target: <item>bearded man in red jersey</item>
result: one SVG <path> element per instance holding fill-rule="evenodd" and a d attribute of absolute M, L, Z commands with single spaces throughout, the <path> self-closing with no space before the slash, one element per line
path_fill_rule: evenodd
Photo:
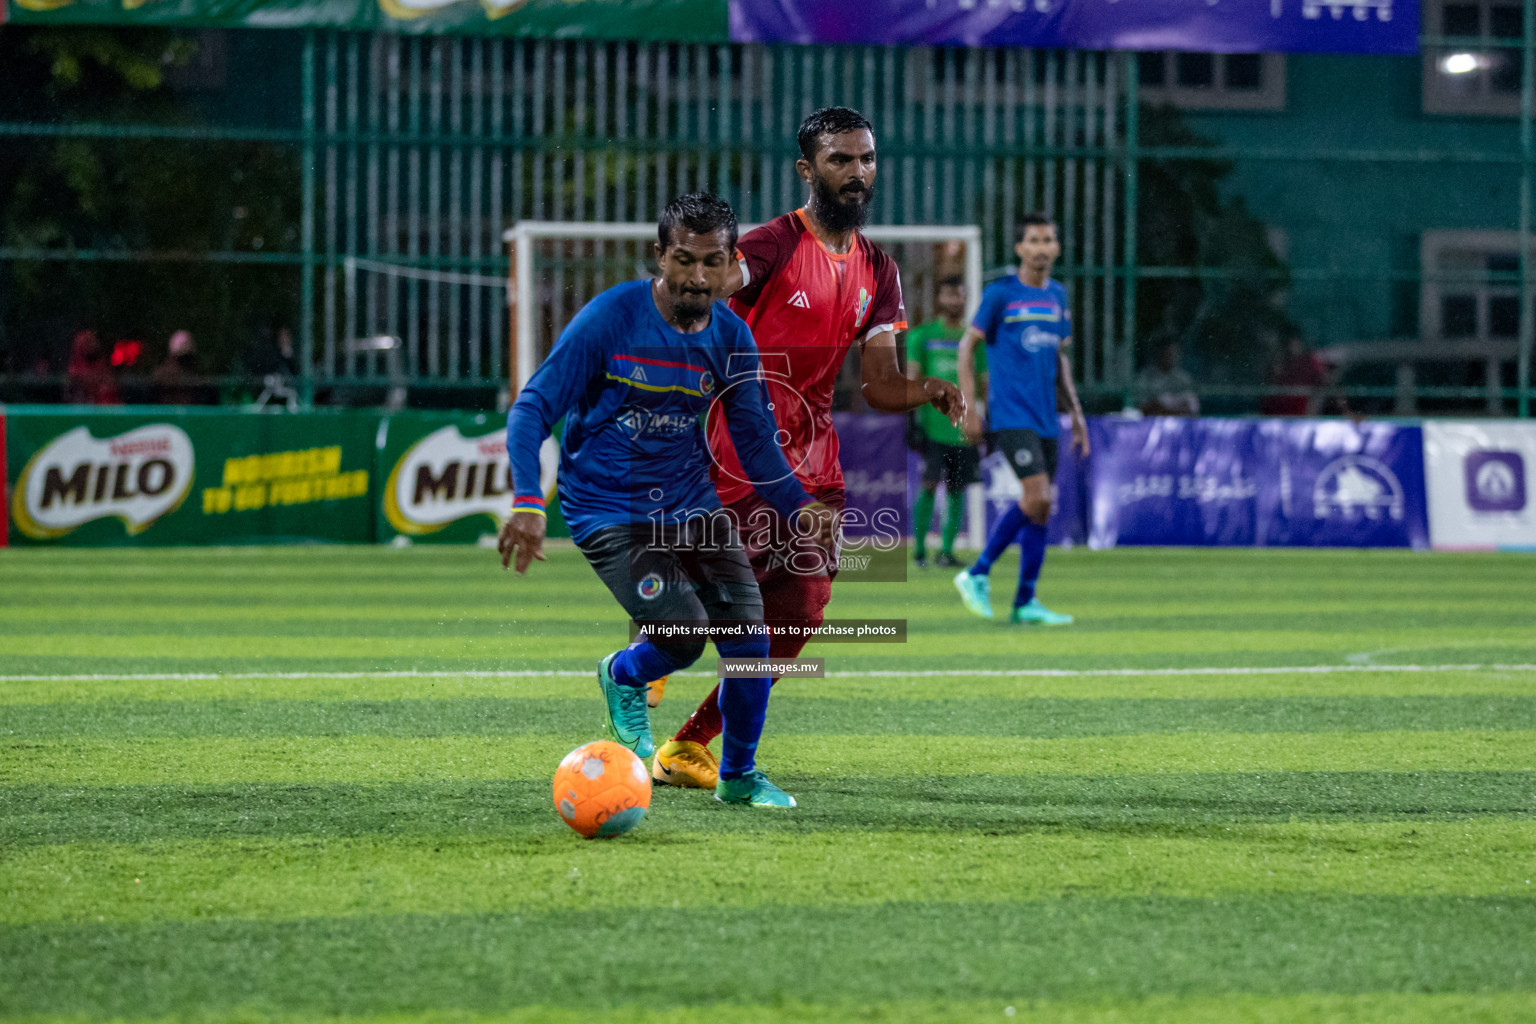
<path fill-rule="evenodd" d="M 965 404 L 957 386 L 937 378 L 907 379 L 897 361 L 896 332 L 907 328 L 897 265 L 860 232 L 868 213 L 876 172 L 876 147 L 871 123 L 847 107 L 830 107 L 812 113 L 799 127 L 797 172 L 811 189 L 807 205 L 747 233 L 738 242 L 738 282 L 728 281 L 730 308 L 748 322 L 758 346 L 781 445 L 802 486 L 817 500 L 841 512 L 846 497 L 831 409 L 835 380 L 851 344 L 861 345 L 862 395 L 871 408 L 897 414 L 930 404 L 958 424 Z M 823 618 L 838 557 L 801 536 L 757 495 L 736 454 L 723 415 L 712 415 L 707 427 L 717 493 L 743 538 L 764 601 L 764 619 L 797 626 L 772 634 L 771 658 L 795 658 Z M 653 759 L 653 779 L 666 784 L 713 789 L 719 768 L 707 745 L 722 731 L 717 687 Z"/>

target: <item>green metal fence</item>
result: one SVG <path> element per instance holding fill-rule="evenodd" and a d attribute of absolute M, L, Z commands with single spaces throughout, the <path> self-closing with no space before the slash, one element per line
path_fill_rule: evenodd
<path fill-rule="evenodd" d="M 670 195 L 708 187 L 728 195 L 745 222 L 766 220 L 804 201 L 793 167 L 795 127 L 806 111 L 835 101 L 860 107 L 878 127 L 882 162 L 871 221 L 886 224 L 977 223 L 984 229 L 984 264 L 1001 274 L 1011 260 L 1011 226 L 1026 212 L 1042 208 L 1060 219 L 1065 255 L 1059 273 L 1073 293 L 1081 387 L 1103 405 L 1128 396 L 1145 325 L 1138 317 L 1138 287 L 1157 280 L 1224 280 L 1238 273 L 1227 267 L 1147 265 L 1137 261 L 1143 174 L 1178 161 L 1310 162 L 1352 171 L 1439 165 L 1490 167 L 1518 182 L 1519 208 L 1507 211 L 1507 225 L 1518 233 L 1519 268 L 1475 276 L 1521 289 L 1518 370 L 1512 388 L 1493 381 L 1494 400 L 1525 416 L 1530 412 L 1533 293 L 1530 261 L 1533 79 L 1536 18 L 1526 0 L 1523 40 L 1424 38 L 1425 46 L 1504 47 L 1522 55 L 1521 115 L 1509 122 L 1507 149 L 1356 148 L 1282 140 L 1262 145 L 1173 146 L 1143 143 L 1136 55 L 1080 52 L 676 44 L 438 37 L 307 30 L 294 62 L 258 69 L 268 77 L 298 76 L 298 118 L 288 127 L 0 123 L 0 138 L 157 139 L 216 144 L 259 141 L 291 147 L 298 155 L 299 230 L 296 246 L 275 251 L 133 252 L 104 247 L 65 249 L 0 248 L 0 261 L 195 261 L 287 267 L 297 277 L 300 390 L 304 402 L 346 388 L 498 388 L 509 373 L 503 230 L 516 220 L 646 221 Z M 575 248 L 550 258 L 602 266 L 602 273 L 557 278 L 546 293 L 546 316 L 556 326 L 599 284 L 634 273 L 633 257 Z M 1362 287 L 1456 279 L 1422 270 L 1362 275 Z M 1485 386 L 1413 387 L 1419 398 L 1484 398 Z M 1290 283 L 1331 279 L 1336 267 L 1297 265 L 1272 276 Z M 1206 387 L 1212 396 L 1253 396 L 1252 383 Z M 1353 387 L 1361 397 L 1391 397 L 1402 387 Z M 909 305 L 927 313 L 926 289 L 909 284 Z"/>

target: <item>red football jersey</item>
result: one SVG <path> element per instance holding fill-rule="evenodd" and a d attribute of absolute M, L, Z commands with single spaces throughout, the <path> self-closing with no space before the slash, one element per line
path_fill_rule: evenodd
<path fill-rule="evenodd" d="M 838 440 L 831 421 L 834 383 L 849 346 L 887 331 L 907 328 L 898 269 L 893 259 L 858 232 L 848 254 L 831 254 L 808 227 L 802 209 L 756 228 L 738 241 L 744 284 L 729 300 L 730 307 L 749 324 L 761 355 L 771 407 L 787 459 L 807 492 L 843 487 Z M 720 499 L 730 505 L 753 493 L 731 442 L 723 414 L 710 416 L 708 441 L 716 459 L 713 474 Z"/>

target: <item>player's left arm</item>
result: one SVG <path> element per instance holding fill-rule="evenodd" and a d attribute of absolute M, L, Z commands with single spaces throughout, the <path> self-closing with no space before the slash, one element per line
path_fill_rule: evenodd
<path fill-rule="evenodd" d="M 958 426 L 966 405 L 957 386 L 936 377 L 910 377 L 902 373 L 896 354 L 895 332 L 887 330 L 866 341 L 862 347 L 861 358 L 862 389 L 865 400 L 876 411 L 894 413 L 905 412 L 931 404 Z"/>
<path fill-rule="evenodd" d="M 1069 413 L 1074 445 L 1083 456 L 1088 456 L 1090 449 L 1090 443 L 1086 422 L 1075 387 L 1072 375 L 1072 366 L 1069 354 L 1071 343 L 1071 335 L 1062 339 L 1058 352 L 1057 397 L 1059 406 Z"/>

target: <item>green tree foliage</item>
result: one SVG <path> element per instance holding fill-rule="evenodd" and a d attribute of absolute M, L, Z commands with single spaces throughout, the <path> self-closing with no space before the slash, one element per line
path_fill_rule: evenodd
<path fill-rule="evenodd" d="M 106 342 L 127 337 L 148 341 L 147 355 L 137 368 L 147 372 L 162 355 L 170 332 L 187 327 L 197 338 L 204 372 L 225 372 L 233 366 L 256 325 L 294 321 L 298 276 L 295 267 L 259 263 L 262 254 L 296 248 L 299 219 L 298 154 L 290 147 L 261 142 L 226 142 L 195 137 L 204 120 L 194 90 L 178 86 L 177 75 L 197 53 L 194 38 L 158 29 L 11 29 L 0 34 L 0 64 L 15 87 L 0 103 L 4 120 L 55 125 L 96 125 L 105 130 L 86 135 L 12 137 L 0 150 L 0 180 L 12 183 L 0 196 L 0 245 L 25 252 L 73 250 L 136 254 L 132 260 L 14 259 L 0 265 L 0 321 L 8 372 L 31 368 L 42 357 L 61 370 L 70 334 L 84 327 L 95 328 Z M 193 137 L 174 141 L 112 131 L 144 124 L 194 130 Z M 201 256 L 219 250 L 250 252 L 252 264 L 209 264 Z"/>
<path fill-rule="evenodd" d="M 1230 162 L 1212 158 L 1141 161 L 1136 259 L 1143 266 L 1198 268 L 1204 274 L 1194 278 L 1143 278 L 1138 285 L 1137 336 L 1143 358 L 1160 342 L 1174 341 L 1199 360 L 1212 382 L 1257 383 L 1263 376 L 1277 335 L 1290 326 L 1281 301 L 1287 282 L 1287 266 L 1270 245 L 1266 225 L 1249 211 L 1242 197 L 1223 197 L 1220 184 L 1233 168 Z M 1191 129 L 1174 107 L 1160 106 L 1140 109 L 1140 138 L 1143 146 L 1212 147 L 1216 143 Z"/>

